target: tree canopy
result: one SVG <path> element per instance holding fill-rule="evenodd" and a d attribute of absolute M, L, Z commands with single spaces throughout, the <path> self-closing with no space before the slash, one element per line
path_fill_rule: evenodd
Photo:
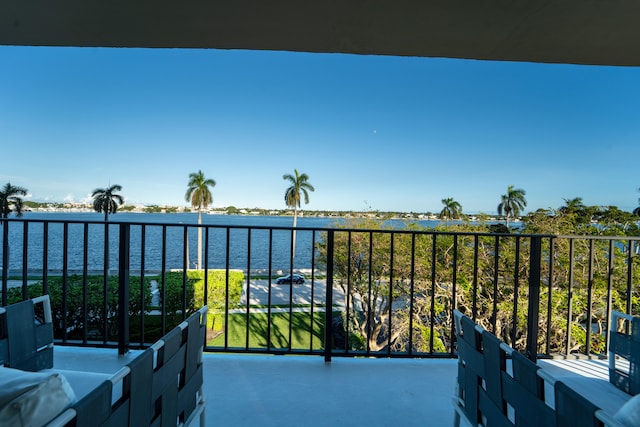
<path fill-rule="evenodd" d="M 124 203 L 124 198 L 120 195 L 116 193 L 122 190 L 122 186 L 115 184 L 105 188 L 97 188 L 92 192 L 93 204 L 94 210 L 99 213 L 104 213 L 104 220 L 108 221 L 108 215 L 117 213 L 118 207 Z"/>
<path fill-rule="evenodd" d="M 23 200 L 21 196 L 26 196 L 28 189 L 18 186 L 14 186 L 9 182 L 4 185 L 0 191 L 0 218 L 7 219 L 13 208 L 19 218 L 22 214 L 23 208 Z"/>
<path fill-rule="evenodd" d="M 201 211 L 208 208 L 213 201 L 213 197 L 210 188 L 214 188 L 216 184 L 215 180 L 206 178 L 202 170 L 197 171 L 199 172 L 189 174 L 188 188 L 185 195 L 185 200 L 191 203 L 192 207 L 200 212 Z"/>
<path fill-rule="evenodd" d="M 462 208 L 461 204 L 452 198 L 446 198 L 441 201 L 444 206 L 440 214 L 440 219 L 449 221 L 449 220 L 461 218 L 460 217 L 462 213 Z"/>
<path fill-rule="evenodd" d="M 216 184 L 215 180 L 206 178 L 202 170 L 197 171 L 199 172 L 189 174 L 188 188 L 185 195 L 185 200 L 191 203 L 192 207 L 198 210 L 198 224 L 202 224 L 202 210 L 208 208 L 213 201 L 213 197 L 209 187 L 214 188 Z M 202 228 L 198 226 L 198 239 L 197 268 L 202 268 Z"/>
<path fill-rule="evenodd" d="M 312 192 L 316 189 L 308 182 L 309 176 L 305 173 L 300 174 L 297 169 L 294 169 L 294 175 L 288 174 L 283 174 L 283 179 L 291 185 L 285 191 L 284 199 L 287 206 L 294 209 L 294 228 L 296 224 L 297 211 L 300 207 L 302 196 L 306 205 L 309 203 L 309 192 Z"/>
<path fill-rule="evenodd" d="M 603 352 L 608 300 L 617 309 L 625 311 L 627 300 L 633 313 L 640 310 L 638 291 L 634 286 L 629 295 L 628 282 L 637 283 L 640 279 L 640 241 L 619 236 L 640 236 L 637 218 L 614 207 L 596 207 L 570 203 L 578 211 L 595 212 L 593 221 L 577 222 L 575 212 L 567 209 L 550 210 L 540 209 L 522 216 L 522 226 L 508 233 L 492 233 L 491 223 L 482 221 L 456 224 L 441 224 L 433 228 L 410 222 L 404 228 L 392 230 L 382 221 L 363 219 L 340 220 L 333 234 L 333 251 L 334 283 L 342 288 L 346 298 L 342 319 L 343 337 L 337 347 L 350 351 L 388 352 L 406 351 L 434 353 L 445 352 L 453 348 L 452 323 L 452 307 L 472 315 L 477 322 L 520 351 L 526 347 L 528 288 L 531 248 L 529 234 L 543 234 L 541 272 L 546 284 L 541 288 L 540 335 L 548 337 L 548 351 L 552 353 L 585 352 L 588 344 L 593 353 Z M 317 246 L 320 263 L 327 261 L 327 240 L 321 240 Z M 591 306 L 593 334 L 587 339 L 586 308 Z M 618 236 L 613 245 L 600 235 Z"/>
<path fill-rule="evenodd" d="M 515 189 L 513 185 L 509 185 L 506 194 L 501 195 L 501 201 L 498 206 L 497 210 L 499 215 L 505 214 L 505 225 L 508 227 L 510 217 L 517 218 L 522 210 L 526 207 L 527 203 L 525 197 L 526 192 L 522 189 Z"/>

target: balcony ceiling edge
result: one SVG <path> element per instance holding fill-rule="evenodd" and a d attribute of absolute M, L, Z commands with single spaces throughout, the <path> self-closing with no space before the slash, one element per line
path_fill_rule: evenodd
<path fill-rule="evenodd" d="M 515 0 L 271 0 L 27 0 L 0 0 L 0 45 L 45 46 L 242 49 L 458 58 L 534 62 L 634 66 L 640 64 L 640 2 L 629 0 Z"/>

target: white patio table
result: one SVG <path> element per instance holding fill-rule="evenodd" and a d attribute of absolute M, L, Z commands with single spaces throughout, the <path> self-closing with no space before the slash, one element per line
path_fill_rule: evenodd
<path fill-rule="evenodd" d="M 538 375 L 551 385 L 557 381 L 561 381 L 597 406 L 609 413 L 615 414 L 632 396 L 619 389 L 609 381 L 608 361 L 592 359 L 543 359 L 538 361 L 538 365 L 542 367 Z M 545 387 L 545 397 L 551 406 L 555 407 L 553 387 Z"/>

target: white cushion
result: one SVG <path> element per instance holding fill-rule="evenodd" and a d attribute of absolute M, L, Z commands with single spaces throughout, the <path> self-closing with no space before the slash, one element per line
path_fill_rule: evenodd
<path fill-rule="evenodd" d="M 62 370 L 54 369 L 48 369 L 38 372 L 57 373 L 63 376 L 72 388 L 77 400 L 80 400 L 102 383 L 110 379 L 112 375 L 107 374 L 81 371 Z"/>
<path fill-rule="evenodd" d="M 619 422 L 625 426 L 634 427 L 640 426 L 640 394 L 633 397 L 620 408 L 615 415 L 614 419 Z"/>
<path fill-rule="evenodd" d="M 15 426 L 43 426 L 75 402 L 75 394 L 64 376 L 58 373 L 47 373 L 29 372 L 4 367 L 0 369 L 0 425 Z"/>

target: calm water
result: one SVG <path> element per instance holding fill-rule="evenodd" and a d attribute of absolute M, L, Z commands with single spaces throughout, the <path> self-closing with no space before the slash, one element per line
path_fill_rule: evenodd
<path fill-rule="evenodd" d="M 277 230 L 260 229 L 251 227 L 292 227 L 292 217 L 274 216 L 248 216 L 202 215 L 202 223 L 215 226 L 208 230 L 208 268 L 225 268 L 228 262 L 231 269 L 285 271 L 291 268 L 292 233 L 290 229 Z M 85 263 L 90 271 L 101 271 L 104 267 L 104 239 L 105 227 L 102 214 L 92 213 L 26 213 L 22 219 L 43 221 L 29 223 L 27 242 L 27 268 L 31 273 L 41 270 L 43 265 L 44 221 L 48 221 L 47 260 L 49 270 L 61 271 L 66 263 L 68 270 L 72 272 L 82 271 Z M 197 213 L 169 214 L 147 214 L 122 212 L 110 217 L 109 234 L 109 269 L 118 269 L 119 222 L 131 222 L 130 267 L 133 273 L 142 269 L 142 235 L 144 231 L 144 271 L 157 272 L 164 265 L 166 269 L 183 269 L 185 257 L 185 229 L 188 236 L 188 256 L 190 268 L 197 264 L 197 226 Z M 294 269 L 311 268 L 314 262 L 313 242 L 322 239 L 321 233 L 302 230 L 297 230 Z M 24 252 L 22 222 L 10 222 L 9 235 L 9 267 L 12 272 L 20 272 L 23 266 Z M 316 228 L 331 227 L 341 220 L 334 218 L 300 217 L 297 224 L 299 228 L 309 227 Z M 68 224 L 67 257 L 64 257 L 64 224 L 54 221 L 96 221 L 86 227 L 86 261 L 85 256 L 85 224 Z M 421 221 L 423 225 L 434 226 L 438 221 Z M 393 221 L 389 223 L 402 227 L 403 221 Z M 163 253 L 163 233 L 166 244 Z M 158 224 L 171 224 L 166 227 Z M 203 248 L 205 239 L 203 230 Z"/>

